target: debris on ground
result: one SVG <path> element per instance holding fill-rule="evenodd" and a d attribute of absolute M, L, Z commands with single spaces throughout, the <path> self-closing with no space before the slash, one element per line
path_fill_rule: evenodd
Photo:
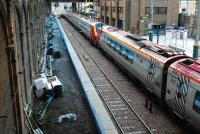
<path fill-rule="evenodd" d="M 47 50 L 47 55 L 53 55 L 54 49 L 53 51 L 53 46 L 49 46 Z"/>
<path fill-rule="evenodd" d="M 48 76 L 52 76 L 52 56 L 51 55 L 47 55 L 46 58 L 46 63 L 45 74 Z"/>
<path fill-rule="evenodd" d="M 52 90 L 51 84 L 49 83 L 46 76 L 44 75 L 46 74 L 40 74 L 38 78 L 34 80 L 34 88 L 35 86 L 34 91 L 35 95 L 37 98 L 42 97 L 45 93 L 45 89 L 48 90 Z"/>
<path fill-rule="evenodd" d="M 60 115 L 58 119 L 58 122 L 61 123 L 66 121 L 70 122 L 68 121 L 73 121 L 77 120 L 77 117 L 75 113 L 71 113 L 64 115 Z"/>
<path fill-rule="evenodd" d="M 61 58 L 61 52 L 59 51 L 55 51 L 53 55 L 53 59 L 54 58 L 56 59 Z"/>
<path fill-rule="evenodd" d="M 52 86 L 50 82 L 48 80 L 44 73 L 42 74 L 40 74 L 38 78 L 34 80 L 34 88 L 35 86 L 34 90 L 35 96 L 38 98 L 42 97 L 44 95 L 48 94 L 52 94 L 53 90 L 52 92 Z"/>
<path fill-rule="evenodd" d="M 49 98 L 48 98 L 46 106 L 44 108 L 41 112 L 40 114 L 39 112 L 40 117 L 39 120 L 45 119 L 44 118 L 44 117 L 48 107 L 53 99 L 53 96 L 49 96 Z"/>
<path fill-rule="evenodd" d="M 34 134 L 43 134 L 43 133 L 40 128 L 35 129 L 34 132 L 33 130 Z"/>
<path fill-rule="evenodd" d="M 55 99 L 56 98 L 62 97 L 62 92 L 63 94 L 64 90 L 61 83 L 57 77 L 58 76 L 54 76 L 49 78 L 48 77 L 48 82 L 50 82 L 52 86 L 54 95 Z"/>
<path fill-rule="evenodd" d="M 53 21 L 47 23 L 46 30 L 44 48 L 42 49 L 43 53 L 42 58 L 39 65 L 40 69 L 38 70 L 34 80 L 45 77 L 47 79 L 42 82 L 40 89 L 41 93 L 37 93 L 40 95 L 35 95 L 38 90 L 35 85 L 33 90 L 34 96 L 35 94 L 34 101 L 33 117 L 38 126 L 33 127 L 33 130 L 35 130 L 34 134 L 48 134 L 79 133 L 85 134 L 92 133 L 97 133 L 95 122 L 90 116 L 89 109 L 87 106 L 85 101 L 83 101 L 84 96 L 81 91 L 81 88 L 72 64 L 71 64 L 69 55 L 66 51 L 65 45 L 57 25 L 58 24 L 54 22 L 54 18 L 49 18 Z M 58 123 L 58 118 L 61 114 L 60 121 L 61 122 L 69 121 L 67 125 L 63 123 L 64 124 Z M 77 115 L 73 114 L 66 117 L 65 118 L 65 114 L 72 113 L 69 111 L 74 111 Z M 50 103 L 49 96 L 54 96 Z M 78 117 L 78 114 L 83 116 L 80 118 Z M 40 132 L 40 127 L 43 133 Z"/>

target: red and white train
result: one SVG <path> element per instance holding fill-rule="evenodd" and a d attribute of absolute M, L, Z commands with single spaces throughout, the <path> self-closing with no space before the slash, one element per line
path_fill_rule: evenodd
<path fill-rule="evenodd" d="M 113 58 L 118 65 L 128 72 L 131 77 L 136 78 L 141 81 L 150 92 L 155 95 L 171 108 L 176 115 L 185 120 L 195 127 L 195 128 L 200 129 L 199 125 L 200 123 L 200 60 L 196 60 L 189 57 L 182 53 L 172 50 L 168 47 L 156 44 L 132 34 L 121 30 L 87 18 L 78 15 L 70 12 L 68 12 L 63 16 L 75 26 L 81 30 L 89 39 L 93 41 L 93 44 L 99 47 Z"/>

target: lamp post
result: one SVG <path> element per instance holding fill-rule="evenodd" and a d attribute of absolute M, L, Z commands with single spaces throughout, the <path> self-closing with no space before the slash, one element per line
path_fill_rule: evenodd
<path fill-rule="evenodd" d="M 78 1 L 78 14 L 80 14 L 80 4 L 79 0 Z"/>

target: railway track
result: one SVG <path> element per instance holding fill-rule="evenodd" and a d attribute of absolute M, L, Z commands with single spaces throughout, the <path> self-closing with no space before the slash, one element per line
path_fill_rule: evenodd
<path fill-rule="evenodd" d="M 82 53 L 78 55 L 87 72 L 89 75 L 101 97 L 108 109 L 119 129 L 123 134 L 144 134 L 148 133 L 153 134 L 152 130 L 147 125 L 135 110 L 130 104 L 117 87 L 107 75 L 90 54 L 84 46 L 86 44 L 84 44 L 76 33 L 72 31 L 71 34 L 75 37 L 77 41 L 79 46 L 78 53 Z"/>

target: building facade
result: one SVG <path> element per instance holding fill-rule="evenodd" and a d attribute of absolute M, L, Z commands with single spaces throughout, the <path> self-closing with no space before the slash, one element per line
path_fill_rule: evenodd
<path fill-rule="evenodd" d="M 179 3 L 179 13 L 184 13 L 188 15 L 195 15 L 197 10 L 196 6 L 197 2 L 197 0 L 180 0 Z"/>
<path fill-rule="evenodd" d="M 99 9 L 100 5 L 100 0 L 93 0 L 94 10 L 94 11 L 97 16 L 99 16 L 100 8 Z"/>
<path fill-rule="evenodd" d="M 145 30 L 147 32 L 149 28 L 149 23 L 151 23 L 151 0 L 100 0 L 100 16 L 101 20 L 105 23 L 126 30 L 124 31 L 129 31 L 132 33 L 145 34 Z M 153 25 L 155 26 L 160 25 L 164 27 L 166 26 L 177 25 L 178 23 L 179 2 L 179 0 L 153 0 L 153 4 L 154 8 L 153 13 L 154 11 L 153 18 Z"/>
<path fill-rule="evenodd" d="M 179 3 L 180 7 L 179 5 L 179 25 L 182 27 L 186 27 L 188 30 L 188 37 L 195 38 L 196 29 L 197 25 L 197 11 L 198 5 L 197 7 L 198 1 L 199 0 L 180 0 Z"/>

